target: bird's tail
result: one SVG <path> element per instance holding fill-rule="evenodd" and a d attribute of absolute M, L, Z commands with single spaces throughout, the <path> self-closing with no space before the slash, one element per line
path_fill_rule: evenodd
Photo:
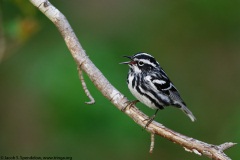
<path fill-rule="evenodd" d="M 191 120 L 192 121 L 194 122 L 196 119 L 195 117 L 192 113 L 184 104 L 180 104 L 181 107 L 180 108 Z"/>

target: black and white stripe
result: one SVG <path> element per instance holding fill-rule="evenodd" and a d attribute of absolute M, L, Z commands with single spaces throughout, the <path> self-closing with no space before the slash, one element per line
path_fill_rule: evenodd
<path fill-rule="evenodd" d="M 191 111 L 187 108 L 185 103 L 180 96 L 180 95 L 173 83 L 170 80 L 167 75 L 157 62 L 154 57 L 146 53 L 138 53 L 132 56 L 124 56 L 130 59 L 130 62 L 124 62 L 121 64 L 128 64 L 130 68 L 127 79 L 128 87 L 133 95 L 141 102 L 150 108 L 155 109 L 164 109 L 165 106 L 171 106 L 169 105 L 175 106 L 179 108 L 190 117 L 192 121 L 196 120 Z"/>

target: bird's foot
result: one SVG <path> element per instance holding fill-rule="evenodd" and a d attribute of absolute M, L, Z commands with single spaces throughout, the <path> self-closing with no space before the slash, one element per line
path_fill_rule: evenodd
<path fill-rule="evenodd" d="M 131 101 L 124 102 L 128 104 L 120 110 L 122 111 L 125 111 L 128 106 L 129 108 L 129 109 L 138 102 L 140 101 L 138 100 L 135 100 Z"/>
<path fill-rule="evenodd" d="M 149 125 L 149 123 L 150 125 L 153 120 L 154 120 L 159 109 L 157 109 L 154 115 L 144 120 L 144 121 L 148 121 L 145 126 L 144 129 L 146 129 Z"/>
<path fill-rule="evenodd" d="M 155 118 L 156 115 L 154 113 L 154 115 L 144 120 L 144 121 L 148 121 L 145 126 L 144 129 L 146 129 L 152 122 Z"/>

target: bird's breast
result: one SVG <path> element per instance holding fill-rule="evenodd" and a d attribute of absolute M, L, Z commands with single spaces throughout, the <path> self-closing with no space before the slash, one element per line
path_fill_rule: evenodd
<path fill-rule="evenodd" d="M 147 93 L 143 90 L 139 84 L 140 83 L 141 83 L 141 81 L 139 77 L 133 74 L 129 74 L 128 77 L 128 87 L 130 91 L 133 95 L 136 98 L 142 103 L 149 107 L 149 108 L 154 109 L 159 109 L 149 98 L 147 95 Z M 137 82 L 138 80 L 139 82 Z"/>

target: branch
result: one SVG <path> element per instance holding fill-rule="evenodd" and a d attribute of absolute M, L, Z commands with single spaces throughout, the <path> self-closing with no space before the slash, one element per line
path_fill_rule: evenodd
<path fill-rule="evenodd" d="M 81 66 L 78 66 L 78 70 L 79 78 L 81 81 L 83 89 L 84 90 L 86 95 L 87 95 L 90 100 L 89 102 L 84 102 L 87 104 L 94 104 L 95 102 L 94 98 L 93 98 L 88 89 L 84 80 L 84 78 L 82 72 Z"/>
<path fill-rule="evenodd" d="M 101 92 L 104 96 L 108 99 L 121 111 L 126 106 L 127 98 L 109 83 L 109 82 L 103 75 L 99 70 L 91 61 L 86 54 L 79 42 L 75 34 L 64 15 L 49 2 L 46 0 L 29 0 L 34 5 L 50 19 L 56 26 L 62 35 L 64 39 L 66 44 L 78 66 L 81 66 L 82 70 L 86 72 L 86 73 L 94 84 Z M 193 152 L 199 155 L 204 155 L 212 159 L 219 160 L 231 160 L 223 151 L 237 144 L 229 142 L 219 145 L 215 145 L 206 143 L 183 135 L 167 128 L 161 124 L 157 122 L 153 121 L 146 129 L 149 133 L 161 136 L 173 142 L 182 146 L 187 151 Z M 148 117 L 137 108 L 133 105 L 132 107 L 127 107 L 125 113 L 135 121 L 139 125 L 144 128 L 147 122 L 148 121 L 143 121 L 148 118 Z M 151 140 L 152 144 L 154 143 L 154 140 Z"/>
<path fill-rule="evenodd" d="M 149 153 L 153 153 L 154 146 L 155 140 L 155 136 L 154 138 L 155 134 L 153 133 L 151 133 L 151 138 L 150 149 Z"/>

